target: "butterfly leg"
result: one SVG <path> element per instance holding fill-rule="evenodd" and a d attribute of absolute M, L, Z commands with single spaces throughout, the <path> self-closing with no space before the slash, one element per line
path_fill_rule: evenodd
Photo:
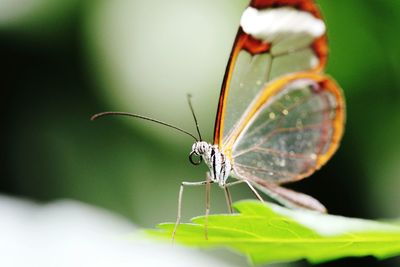
<path fill-rule="evenodd" d="M 252 191 L 258 199 L 262 202 L 264 202 L 263 198 L 262 198 L 255 188 L 253 187 L 249 181 L 245 180 L 244 181 Z"/>
<path fill-rule="evenodd" d="M 224 186 L 227 188 L 238 184 L 245 183 L 246 183 L 249 188 L 250 188 L 253 193 L 257 198 L 259 200 L 262 202 L 264 202 L 263 198 L 261 196 L 257 191 L 251 184 L 249 181 L 245 180 L 239 180 L 231 183 L 229 183 Z"/>
<path fill-rule="evenodd" d="M 187 186 L 201 186 L 213 183 L 207 179 L 206 181 L 196 182 L 182 182 L 180 186 L 179 194 L 178 199 L 178 209 L 176 222 L 174 228 L 172 235 L 172 240 L 174 240 L 176 233 L 178 227 L 180 223 L 181 217 L 182 202 L 184 187 Z"/>
<path fill-rule="evenodd" d="M 205 239 L 208 240 L 208 218 L 210 211 L 210 198 L 211 186 L 210 188 L 211 183 L 212 179 L 211 181 L 210 175 L 211 174 L 207 173 L 206 188 L 206 194 L 205 198 L 206 202 L 205 223 Z"/>
<path fill-rule="evenodd" d="M 233 213 L 232 204 L 232 199 L 231 194 L 229 190 L 229 187 L 228 186 L 224 186 L 224 189 L 226 201 L 229 213 Z"/>

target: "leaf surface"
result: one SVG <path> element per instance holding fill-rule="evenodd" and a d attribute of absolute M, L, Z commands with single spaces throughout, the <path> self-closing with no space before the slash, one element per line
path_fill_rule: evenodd
<path fill-rule="evenodd" d="M 241 253 L 249 257 L 250 261 L 256 264 L 260 264 L 281 261 L 293 261 L 303 259 L 316 263 L 328 261 L 344 257 L 372 255 L 379 259 L 400 255 L 400 225 L 395 223 L 389 223 L 330 215 L 313 212 L 287 209 L 273 204 L 254 201 L 239 201 L 234 206 L 239 213 L 233 214 L 212 215 L 208 217 L 208 241 L 205 237 L 204 216 L 193 218 L 191 223 L 179 225 L 175 238 L 176 242 L 194 247 L 206 248 L 211 247 L 224 247 Z M 173 223 L 158 224 L 158 230 L 147 230 L 150 235 L 171 239 L 172 232 L 174 227 Z"/>

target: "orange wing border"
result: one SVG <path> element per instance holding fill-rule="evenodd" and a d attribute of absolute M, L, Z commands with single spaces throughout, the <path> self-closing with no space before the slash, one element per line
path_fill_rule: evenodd
<path fill-rule="evenodd" d="M 222 150 L 227 157 L 232 161 L 232 148 L 243 131 L 254 116 L 270 98 L 274 96 L 287 85 L 292 82 L 299 79 L 309 79 L 314 81 L 320 85 L 321 90 L 329 91 L 335 97 L 337 104 L 335 117 L 332 122 L 333 133 L 329 148 L 327 150 L 324 154 L 318 154 L 316 163 L 314 168 L 310 168 L 310 171 L 301 175 L 298 179 L 307 177 L 326 163 L 336 151 L 338 149 L 340 141 L 343 135 L 346 117 L 345 110 L 345 102 L 342 90 L 335 81 L 326 75 L 310 72 L 290 74 L 283 77 L 266 86 L 260 94 L 258 99 L 250 107 L 247 113 L 242 118 L 238 125 L 228 138 L 225 144 L 223 144 Z"/>
<path fill-rule="evenodd" d="M 228 62 L 221 88 L 217 111 L 215 122 L 213 143 L 221 148 L 222 144 L 224 117 L 226 108 L 227 96 L 229 92 L 229 88 L 232 75 L 236 61 L 241 50 L 245 50 L 253 55 L 265 53 L 269 51 L 271 47 L 271 44 L 257 40 L 248 34 L 245 33 L 241 27 L 239 27 Z M 317 5 L 311 0 L 252 0 L 249 6 L 260 9 L 286 6 L 290 6 L 300 10 L 309 12 L 318 18 L 322 19 L 321 13 Z M 319 65 L 309 71 L 317 73 L 323 71 L 326 65 L 329 51 L 328 50 L 328 43 L 326 33 L 324 35 L 318 38 L 312 43 L 311 47 L 319 59 Z"/>

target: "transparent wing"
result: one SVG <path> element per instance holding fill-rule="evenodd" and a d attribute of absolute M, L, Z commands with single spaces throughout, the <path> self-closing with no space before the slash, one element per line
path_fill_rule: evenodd
<path fill-rule="evenodd" d="M 283 187 L 260 180 L 252 183 L 257 189 L 276 200 L 277 201 L 287 207 L 301 209 L 312 210 L 317 211 L 326 214 L 327 210 L 324 205 L 314 198 L 305 194 L 288 189 Z"/>
<path fill-rule="evenodd" d="M 239 178 L 254 181 L 266 181 L 276 185 L 301 179 L 310 175 L 324 164 L 334 153 L 342 136 L 345 121 L 344 100 L 340 89 L 335 82 L 326 76 L 310 73 L 304 73 L 286 76 L 267 86 L 250 106 L 243 116 L 235 130 L 230 136 L 223 148 L 224 152 L 231 157 L 234 173 Z"/>
<path fill-rule="evenodd" d="M 325 33 L 325 25 L 315 4 L 310 0 L 283 1 L 261 0 L 253 0 L 242 16 L 239 30 L 230 56 L 221 91 L 214 133 L 214 143 L 222 147 L 243 114 L 254 99 L 267 84 L 279 77 L 290 73 L 306 71 L 319 72 L 324 68 L 327 56 L 327 49 Z"/>

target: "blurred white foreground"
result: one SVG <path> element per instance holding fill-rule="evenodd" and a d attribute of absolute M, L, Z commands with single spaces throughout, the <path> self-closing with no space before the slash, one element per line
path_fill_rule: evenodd
<path fill-rule="evenodd" d="M 160 243 L 133 237 L 137 229 L 127 220 L 107 211 L 74 201 L 66 200 L 44 205 L 39 205 L 28 201 L 7 197 L 0 195 L 0 266 L 11 267 L 27 266 L 32 267 L 93 266 L 99 267 L 104 266 L 132 267 L 147 266 L 172 266 L 176 267 L 183 266 L 228 266 L 228 264 L 199 252 L 182 248 L 168 243 Z"/>

